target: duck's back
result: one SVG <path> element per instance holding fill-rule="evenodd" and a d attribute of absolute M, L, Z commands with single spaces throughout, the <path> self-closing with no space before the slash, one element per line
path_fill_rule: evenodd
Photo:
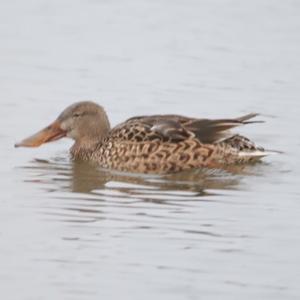
<path fill-rule="evenodd" d="M 242 125 L 255 122 L 249 120 L 256 116 L 256 114 L 251 114 L 235 119 L 220 119 L 216 120 L 191 118 L 175 115 L 160 115 L 135 117 L 128 120 L 112 129 L 108 136 L 101 142 L 91 158 L 103 167 L 122 171 L 148 173 L 170 173 L 194 168 L 207 167 L 220 167 L 223 165 L 252 161 L 257 159 L 263 156 L 263 149 L 258 147 L 248 139 L 239 135 L 233 135 L 229 133 L 229 129 Z"/>

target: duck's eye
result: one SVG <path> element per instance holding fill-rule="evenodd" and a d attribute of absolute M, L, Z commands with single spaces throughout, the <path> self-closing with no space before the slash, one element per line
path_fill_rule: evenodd
<path fill-rule="evenodd" d="M 74 113 L 73 116 L 73 118 L 77 118 L 81 116 L 81 114 L 79 113 Z"/>

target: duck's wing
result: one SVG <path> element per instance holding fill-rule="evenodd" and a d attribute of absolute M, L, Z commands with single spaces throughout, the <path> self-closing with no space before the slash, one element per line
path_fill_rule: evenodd
<path fill-rule="evenodd" d="M 193 132 L 198 139 L 203 143 L 215 143 L 228 137 L 232 136 L 231 129 L 240 126 L 253 123 L 260 123 L 263 121 L 250 121 L 259 114 L 252 113 L 233 119 L 196 119 L 189 122 L 183 124 L 188 130 Z"/>
<path fill-rule="evenodd" d="M 133 142 L 160 141 L 176 142 L 185 140 L 193 136 L 193 133 L 188 130 L 183 126 L 181 121 L 179 120 L 179 116 L 167 115 L 161 116 L 145 116 L 135 117 L 128 120 L 123 123 L 118 125 L 111 130 L 109 137 L 114 140 Z"/>
<path fill-rule="evenodd" d="M 114 128 L 111 132 L 111 137 L 120 140 L 124 140 L 136 142 L 159 140 L 173 142 L 177 142 L 192 138 L 197 139 L 203 143 L 215 143 L 227 137 L 229 129 L 239 126 L 251 123 L 256 123 L 259 121 L 248 121 L 257 116 L 257 114 L 250 114 L 234 119 L 218 119 L 214 120 L 210 119 L 200 119 L 192 118 L 176 115 L 159 115 L 135 117 L 128 120 Z"/>

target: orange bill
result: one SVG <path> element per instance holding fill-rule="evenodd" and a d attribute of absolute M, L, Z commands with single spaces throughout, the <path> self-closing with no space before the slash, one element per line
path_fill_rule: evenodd
<path fill-rule="evenodd" d="M 55 120 L 55 122 L 51 124 L 42 130 L 31 136 L 25 139 L 20 142 L 15 144 L 15 147 L 37 147 L 45 143 L 57 140 L 66 136 L 66 131 L 62 129 L 59 122 Z"/>

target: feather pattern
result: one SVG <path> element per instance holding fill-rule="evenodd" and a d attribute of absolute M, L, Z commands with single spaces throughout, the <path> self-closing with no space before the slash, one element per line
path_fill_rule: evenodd
<path fill-rule="evenodd" d="M 190 138 L 195 138 L 204 143 L 214 143 L 228 135 L 228 130 L 243 125 L 260 122 L 261 121 L 248 121 L 258 115 L 254 113 L 252 113 L 235 119 L 219 119 L 215 120 L 207 119 L 198 119 L 175 115 L 160 115 L 135 117 L 128 120 L 116 127 L 111 131 L 111 135 L 119 138 L 132 139 L 136 141 L 158 139 L 172 141 L 181 141 Z M 122 134 L 126 132 L 126 135 Z"/>
<path fill-rule="evenodd" d="M 112 129 L 108 135 L 97 147 L 91 154 L 92 159 L 105 168 L 117 169 L 123 171 L 150 173 L 167 173 L 176 172 L 193 168 L 206 167 L 220 167 L 231 164 L 238 163 L 244 163 L 257 160 L 263 156 L 247 155 L 238 155 L 241 153 L 253 153 L 258 151 L 263 152 L 263 148 L 256 146 L 251 140 L 239 135 L 229 135 L 228 131 L 233 128 L 247 124 L 254 123 L 256 121 L 249 121 L 257 115 L 255 114 L 250 114 L 234 119 L 219 119 L 215 120 L 205 119 L 198 119 L 175 115 L 161 115 L 134 117 L 128 120 Z"/>

